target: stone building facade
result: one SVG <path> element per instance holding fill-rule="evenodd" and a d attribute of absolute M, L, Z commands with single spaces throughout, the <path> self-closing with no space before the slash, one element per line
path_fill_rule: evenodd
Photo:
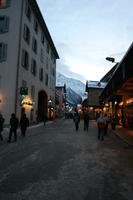
<path fill-rule="evenodd" d="M 0 111 L 3 115 L 5 119 L 5 123 L 9 123 L 9 120 L 11 113 L 16 113 L 17 117 L 20 118 L 24 111 L 30 120 L 30 121 L 34 121 L 38 117 L 39 120 L 43 120 L 45 114 L 47 116 L 48 108 L 48 99 L 52 100 L 53 104 L 55 104 L 55 95 L 56 73 L 56 60 L 59 56 L 49 32 L 41 13 L 36 0 L 2 0 L 0 3 L 0 71 Z"/>

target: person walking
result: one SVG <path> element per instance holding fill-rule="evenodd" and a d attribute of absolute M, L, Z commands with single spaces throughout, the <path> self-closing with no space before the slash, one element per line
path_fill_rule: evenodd
<path fill-rule="evenodd" d="M 2 133 L 3 129 L 4 119 L 1 113 L 0 116 L 0 138 L 2 142 L 3 140 Z"/>
<path fill-rule="evenodd" d="M 88 130 L 86 131 L 88 131 L 89 123 L 89 116 L 87 112 L 85 112 L 84 115 L 84 131 Z"/>
<path fill-rule="evenodd" d="M 10 129 L 8 142 L 11 142 L 12 134 L 13 132 L 14 134 L 14 140 L 16 143 L 17 139 L 17 130 L 19 123 L 19 121 L 14 113 L 11 114 L 10 123 Z"/>
<path fill-rule="evenodd" d="M 78 112 L 76 112 L 74 116 L 74 120 L 75 126 L 76 131 L 78 131 L 79 128 L 80 116 Z"/>
<path fill-rule="evenodd" d="M 104 120 L 105 127 L 104 128 L 104 135 L 106 135 L 108 131 L 108 127 L 109 119 L 106 113 L 103 118 Z"/>
<path fill-rule="evenodd" d="M 97 119 L 98 133 L 98 140 L 99 140 L 103 141 L 104 139 L 104 130 L 105 126 L 104 119 L 102 114 L 99 115 L 101 116 Z"/>
<path fill-rule="evenodd" d="M 24 138 L 26 133 L 27 128 L 29 125 L 29 120 L 26 116 L 26 114 L 23 114 L 20 120 L 21 134 Z"/>

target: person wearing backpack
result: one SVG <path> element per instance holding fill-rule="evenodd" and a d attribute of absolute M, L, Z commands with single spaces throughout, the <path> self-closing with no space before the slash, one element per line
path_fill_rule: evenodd
<path fill-rule="evenodd" d="M 99 115 L 101 116 L 97 119 L 98 133 L 98 140 L 99 140 L 103 141 L 104 139 L 105 126 L 105 122 L 102 114 Z"/>

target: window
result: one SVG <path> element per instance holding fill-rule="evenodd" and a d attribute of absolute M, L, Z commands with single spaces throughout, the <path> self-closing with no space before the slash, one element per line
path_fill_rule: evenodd
<path fill-rule="evenodd" d="M 34 101 L 35 95 L 35 86 L 33 84 L 31 87 L 31 97 Z"/>
<path fill-rule="evenodd" d="M 7 44 L 1 43 L 0 44 L 0 62 L 6 61 L 7 57 Z"/>
<path fill-rule="evenodd" d="M 31 65 L 31 72 L 35 77 L 37 73 L 37 65 L 35 60 L 33 59 L 32 58 Z"/>
<path fill-rule="evenodd" d="M 43 68 L 40 68 L 39 73 L 39 77 L 40 81 L 43 81 Z"/>
<path fill-rule="evenodd" d="M 45 38 L 43 32 L 41 36 L 41 41 L 44 46 Z"/>
<path fill-rule="evenodd" d="M 29 45 L 30 41 L 30 31 L 28 27 L 26 26 L 28 25 L 24 25 L 24 34 L 23 35 L 25 40 Z"/>
<path fill-rule="evenodd" d="M 47 52 L 49 55 L 49 44 L 47 42 Z"/>
<path fill-rule="evenodd" d="M 29 21 L 31 21 L 31 10 L 27 1 L 26 4 L 25 13 Z"/>
<path fill-rule="evenodd" d="M 48 58 L 46 58 L 46 68 L 47 70 L 49 66 L 48 63 Z"/>
<path fill-rule="evenodd" d="M 37 34 L 38 32 L 38 24 L 36 20 L 34 20 L 34 29 Z"/>
<path fill-rule="evenodd" d="M 9 17 L 5 16 L 0 16 L 0 33 L 8 32 L 9 26 Z"/>
<path fill-rule="evenodd" d="M 29 56 L 27 52 L 28 51 L 22 50 L 22 65 L 27 71 L 29 67 Z"/>
<path fill-rule="evenodd" d="M 53 72 L 52 73 L 54 78 L 55 76 L 55 69 L 53 67 Z"/>
<path fill-rule="evenodd" d="M 32 48 L 35 53 L 37 53 L 37 41 L 33 36 L 32 44 Z"/>
<path fill-rule="evenodd" d="M 48 74 L 46 74 L 45 77 L 45 85 L 48 86 Z"/>
<path fill-rule="evenodd" d="M 24 80 L 22 80 L 22 87 L 27 87 L 27 82 Z"/>
<path fill-rule="evenodd" d="M 43 49 L 41 49 L 40 60 L 43 64 L 44 59 L 43 54 Z"/>
<path fill-rule="evenodd" d="M 0 8 L 5 8 L 10 6 L 10 0 L 0 0 Z"/>

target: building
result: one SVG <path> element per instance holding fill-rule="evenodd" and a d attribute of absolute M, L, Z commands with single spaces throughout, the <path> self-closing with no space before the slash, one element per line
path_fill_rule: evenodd
<path fill-rule="evenodd" d="M 91 81 L 87 81 L 86 84 L 86 92 L 88 92 L 88 101 L 86 103 L 89 108 L 89 110 L 90 118 L 92 119 L 96 118 L 97 114 L 103 110 L 103 105 L 101 105 L 99 101 L 99 97 L 101 94 L 103 90 L 106 85 L 106 82 Z"/>
<path fill-rule="evenodd" d="M 43 120 L 44 116 L 47 115 L 48 109 L 48 100 L 51 100 L 55 106 L 55 95 L 56 73 L 56 60 L 59 56 L 46 25 L 39 8 L 36 0 L 1 0 L 0 3 L 0 71 L 0 111 L 3 115 L 5 119 L 5 123 L 9 123 L 9 120 L 11 113 L 15 113 L 19 118 L 24 111 L 32 122 L 38 117 L 39 120 Z"/>
<path fill-rule="evenodd" d="M 63 117 L 65 113 L 66 103 L 66 86 L 64 83 L 64 86 L 56 86 L 56 116 L 59 117 Z"/>
<path fill-rule="evenodd" d="M 130 126 L 130 121 L 133 125 L 133 60 L 132 56 L 133 52 L 133 42 L 122 59 L 117 65 L 116 69 L 112 75 L 112 76 L 100 96 L 100 101 L 107 102 L 108 102 L 110 106 L 110 110 L 111 114 L 118 118 L 118 123 L 119 123 L 126 127 Z M 131 121 L 132 119 L 132 123 Z"/>

